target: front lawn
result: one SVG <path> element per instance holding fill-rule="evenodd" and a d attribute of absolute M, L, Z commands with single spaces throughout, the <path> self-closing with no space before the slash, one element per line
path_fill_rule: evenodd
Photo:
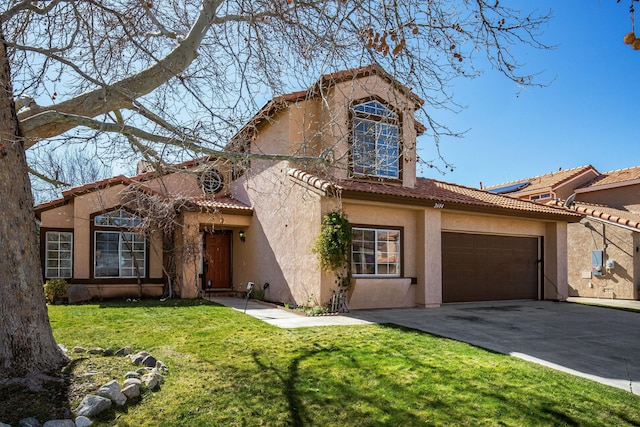
<path fill-rule="evenodd" d="M 146 426 L 359 426 L 484 425 L 517 426 L 540 425 L 612 426 L 640 424 L 640 398 L 629 393 L 513 358 L 479 349 L 469 345 L 390 325 L 309 328 L 282 330 L 228 308 L 204 302 L 168 301 L 150 302 L 108 303 L 77 306 L 49 306 L 49 312 L 56 339 L 70 350 L 73 346 L 113 348 L 130 345 L 136 350 L 149 350 L 169 367 L 170 373 L 160 391 L 146 393 L 141 404 L 110 412 L 93 425 Z M 82 355 L 67 370 L 75 376 L 65 388 L 51 393 L 66 396 L 70 408 L 77 406 L 80 388 L 85 391 L 130 369 L 123 358 Z M 9 412 L 0 408 L 0 421 L 8 422 Z"/>

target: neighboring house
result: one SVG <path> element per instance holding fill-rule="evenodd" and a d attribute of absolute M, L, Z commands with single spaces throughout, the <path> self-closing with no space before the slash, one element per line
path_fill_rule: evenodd
<path fill-rule="evenodd" d="M 228 144 L 228 149 L 246 159 L 231 166 L 222 159 L 203 159 L 185 163 L 159 174 L 143 173 L 131 178 L 117 177 L 64 192 L 63 198 L 37 206 L 41 226 L 45 277 L 66 277 L 73 283 L 86 284 L 94 296 L 160 295 L 170 276 L 173 289 L 186 299 L 213 292 L 244 291 L 249 281 L 264 290 L 266 300 L 302 305 L 327 303 L 334 291 L 336 278 L 319 269 L 317 257 L 310 251 L 320 230 L 323 215 L 338 208 L 345 212 L 353 227 L 352 264 L 353 279 L 348 296 L 349 308 L 432 307 L 444 302 L 521 299 L 564 299 L 567 294 L 567 224 L 580 221 L 582 214 L 416 176 L 416 138 L 425 128 L 414 120 L 414 113 L 424 102 L 376 65 L 322 76 L 310 89 L 273 98 Z M 145 238 L 126 228 L 154 216 L 147 198 L 165 201 L 166 213 L 175 227 L 152 225 Z M 312 161 L 321 157 L 329 164 Z M 170 259 L 176 267 L 172 273 Z"/>
<path fill-rule="evenodd" d="M 566 206 L 586 216 L 580 223 L 568 225 L 568 272 L 569 296 L 627 299 L 639 299 L 640 279 L 640 167 L 633 167 L 599 174 L 591 165 L 562 172 L 556 172 L 549 174 L 488 188 L 488 191 L 495 191 L 527 182 L 542 182 L 547 184 L 539 190 L 554 195 L 550 198 L 538 200 L 549 205 Z M 517 190 L 504 192 L 510 196 L 527 198 L 526 187 Z M 556 190 L 562 188 L 561 192 Z"/>
<path fill-rule="evenodd" d="M 591 166 L 589 165 L 565 170 L 559 169 L 559 171 L 524 179 L 484 188 L 489 192 L 496 194 L 501 194 L 508 195 L 512 197 L 544 203 L 558 199 L 565 200 L 572 194 L 576 188 L 592 180 L 600 175 L 598 171 Z"/>

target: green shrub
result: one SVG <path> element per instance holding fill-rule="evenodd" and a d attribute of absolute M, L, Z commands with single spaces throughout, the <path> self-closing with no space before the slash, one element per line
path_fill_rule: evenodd
<path fill-rule="evenodd" d="M 338 211 L 333 211 L 323 216 L 320 234 L 316 238 L 315 244 L 312 250 L 318 257 L 321 268 L 328 272 L 339 272 L 343 269 L 348 269 L 350 261 L 350 253 L 353 236 L 352 228 L 344 212 Z"/>
<path fill-rule="evenodd" d="M 44 291 L 46 299 L 51 303 L 62 299 L 67 291 L 68 287 L 67 281 L 63 279 L 49 279 L 44 285 Z"/>

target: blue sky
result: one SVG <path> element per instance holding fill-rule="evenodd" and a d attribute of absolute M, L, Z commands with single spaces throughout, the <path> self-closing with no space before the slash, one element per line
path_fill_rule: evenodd
<path fill-rule="evenodd" d="M 613 0 L 537 0 L 521 3 L 526 7 L 533 5 L 543 11 L 551 9 L 554 15 L 544 32 L 543 41 L 557 47 L 552 50 L 540 51 L 526 50 L 519 57 L 532 69 L 542 72 L 541 82 L 552 82 L 546 87 L 520 88 L 497 72 L 487 68 L 483 76 L 471 80 L 459 80 L 453 86 L 456 100 L 467 108 L 457 114 L 437 112 L 436 116 L 457 131 L 469 130 L 462 139 L 447 139 L 442 142 L 441 151 L 447 161 L 455 165 L 455 170 L 442 175 L 431 169 L 418 170 L 419 175 L 464 185 L 477 187 L 481 181 L 486 186 L 589 164 L 601 172 L 640 165 L 640 53 L 622 42 L 624 35 L 631 30 L 629 0 L 622 0 L 620 4 Z M 422 158 L 429 159 L 435 156 L 432 141 L 423 137 L 418 140 Z M 639 22 L 637 33 L 640 37 L 640 9 L 636 14 Z"/>

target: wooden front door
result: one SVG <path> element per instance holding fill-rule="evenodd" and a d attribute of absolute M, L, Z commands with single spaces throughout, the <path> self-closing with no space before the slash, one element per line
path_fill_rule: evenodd
<path fill-rule="evenodd" d="M 228 289 L 232 287 L 231 276 L 231 232 L 225 231 L 219 231 L 221 232 L 205 233 L 205 279 L 203 285 L 205 289 Z"/>

